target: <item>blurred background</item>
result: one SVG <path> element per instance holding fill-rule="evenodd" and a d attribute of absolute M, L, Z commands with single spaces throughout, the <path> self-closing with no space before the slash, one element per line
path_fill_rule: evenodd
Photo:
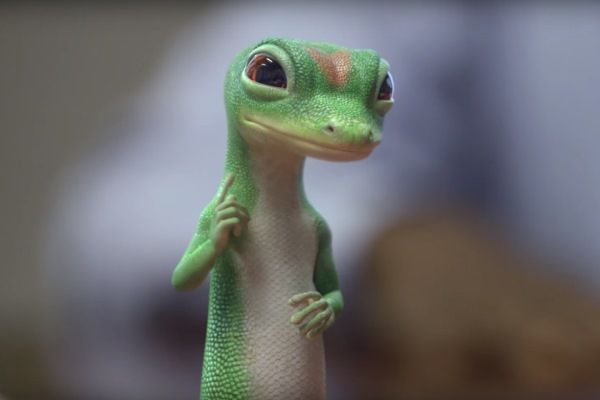
<path fill-rule="evenodd" d="M 327 41 L 351 47 L 375 49 L 392 64 L 396 104 L 386 118 L 383 143 L 366 161 L 340 164 L 309 160 L 305 180 L 308 197 L 327 219 L 333 231 L 335 256 L 347 305 L 345 314 L 327 334 L 328 399 L 600 399 L 600 115 L 600 5 L 593 2 L 534 3 L 476 6 L 461 2 L 357 2 L 345 4 L 318 2 L 274 3 L 172 2 L 0 2 L 0 181 L 2 186 L 0 238 L 0 397 L 12 400 L 149 400 L 198 398 L 207 307 L 207 287 L 182 295 L 170 287 L 170 274 L 193 233 L 199 213 L 213 195 L 222 176 L 226 134 L 222 84 L 227 65 L 239 50 L 268 35 Z"/>

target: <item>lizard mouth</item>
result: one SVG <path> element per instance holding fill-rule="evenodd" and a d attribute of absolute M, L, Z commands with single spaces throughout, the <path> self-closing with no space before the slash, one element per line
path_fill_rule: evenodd
<path fill-rule="evenodd" d="M 290 132 L 274 126 L 255 117 L 242 116 L 241 132 L 245 139 L 260 143 L 273 142 L 282 145 L 303 156 L 311 156 L 316 158 L 334 161 L 345 161 L 358 160 L 367 157 L 378 144 L 368 144 L 358 145 L 329 141 L 313 139 Z M 256 132 L 260 132 L 262 137 L 257 137 Z M 245 132 L 250 129 L 253 132 Z"/>

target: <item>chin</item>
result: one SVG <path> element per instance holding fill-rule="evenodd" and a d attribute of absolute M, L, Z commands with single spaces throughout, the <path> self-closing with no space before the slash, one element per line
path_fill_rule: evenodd
<path fill-rule="evenodd" d="M 320 147 L 316 145 L 309 147 L 304 147 L 296 150 L 297 153 L 305 156 L 328 161 L 341 162 L 356 161 L 368 157 L 376 146 L 371 146 L 364 148 L 353 150 L 337 149 L 333 149 L 329 147 Z"/>
<path fill-rule="evenodd" d="M 303 136 L 292 133 L 280 131 L 252 121 L 246 120 L 240 132 L 245 141 L 251 145 L 260 146 L 266 146 L 276 148 L 283 152 L 290 152 L 302 157 L 310 157 L 323 160 L 340 162 L 361 160 L 369 156 L 379 142 L 359 145 L 333 142 L 321 140 L 317 134 L 314 139 L 309 139 Z"/>

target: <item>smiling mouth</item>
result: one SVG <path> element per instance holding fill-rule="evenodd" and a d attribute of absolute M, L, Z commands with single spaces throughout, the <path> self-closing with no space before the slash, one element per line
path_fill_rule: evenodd
<path fill-rule="evenodd" d="M 363 158 L 370 154 L 377 144 L 357 145 L 352 145 L 308 139 L 308 138 L 282 130 L 251 117 L 243 116 L 242 119 L 247 126 L 253 126 L 257 127 L 262 131 L 279 140 L 286 141 L 319 151 L 324 151 L 333 155 L 339 154 L 353 159 Z"/>

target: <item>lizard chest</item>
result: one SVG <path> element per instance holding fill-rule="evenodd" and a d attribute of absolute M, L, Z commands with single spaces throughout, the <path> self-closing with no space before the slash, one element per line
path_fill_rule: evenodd
<path fill-rule="evenodd" d="M 271 207 L 260 208 L 260 201 L 248 226 L 246 241 L 239 255 L 238 269 L 240 278 L 245 331 L 245 363 L 249 373 L 252 398 L 261 399 L 286 399 L 295 400 L 324 398 L 324 361 L 322 340 L 309 340 L 299 334 L 298 328 L 289 322 L 294 309 L 287 304 L 291 296 L 304 292 L 315 290 L 313 279 L 317 249 L 317 235 L 313 217 L 300 208 L 290 207 L 281 210 Z"/>
<path fill-rule="evenodd" d="M 317 235 L 313 217 L 303 207 L 274 207 L 259 202 L 253 213 L 247 229 L 245 241 L 239 253 L 238 264 L 238 270 L 247 296 L 260 303 L 272 301 L 276 299 L 281 300 L 286 303 L 289 297 L 302 291 L 312 290 L 314 269 L 317 252 Z"/>

